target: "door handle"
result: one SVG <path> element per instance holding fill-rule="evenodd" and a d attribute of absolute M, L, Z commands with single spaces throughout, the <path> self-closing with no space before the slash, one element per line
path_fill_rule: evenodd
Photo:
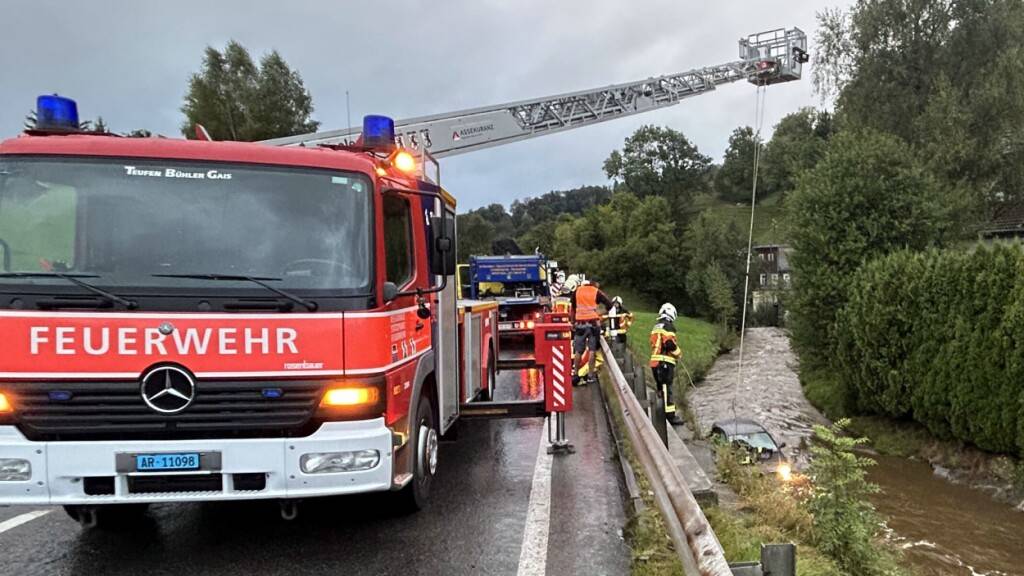
<path fill-rule="evenodd" d="M 418 321 L 415 326 L 415 330 L 417 331 L 422 330 L 425 326 L 425 325 L 422 321 Z"/>

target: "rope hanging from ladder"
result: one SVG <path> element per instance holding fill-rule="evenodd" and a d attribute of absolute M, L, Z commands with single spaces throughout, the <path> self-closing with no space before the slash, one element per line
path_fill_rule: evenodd
<path fill-rule="evenodd" d="M 739 353 L 737 368 L 737 376 L 732 401 L 732 408 L 733 418 L 736 419 L 736 405 L 743 379 L 743 367 L 745 334 L 750 282 L 750 272 L 752 256 L 752 245 L 756 206 L 760 160 L 762 148 L 761 139 L 765 115 L 766 85 L 762 84 L 757 87 L 755 99 L 755 122 L 753 171 L 750 214 L 743 299 L 740 330 Z"/>

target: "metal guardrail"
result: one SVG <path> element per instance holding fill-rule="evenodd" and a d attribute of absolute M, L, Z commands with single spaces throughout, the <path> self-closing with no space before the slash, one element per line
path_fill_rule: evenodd
<path fill-rule="evenodd" d="M 612 378 L 612 387 L 621 408 L 627 436 L 651 486 L 657 504 L 687 576 L 729 576 L 733 574 L 725 557 L 724 552 L 712 528 L 686 484 L 661 438 L 634 393 L 617 362 L 607 341 L 603 337 L 601 343 L 608 371 Z"/>

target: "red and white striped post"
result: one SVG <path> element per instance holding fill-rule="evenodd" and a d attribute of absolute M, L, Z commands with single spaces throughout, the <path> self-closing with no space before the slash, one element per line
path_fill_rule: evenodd
<path fill-rule="evenodd" d="M 536 325 L 534 329 L 535 353 L 535 362 L 544 374 L 545 409 L 551 416 L 549 420 L 549 453 L 562 452 L 572 453 L 575 448 L 567 441 L 565 427 L 565 413 L 572 409 L 572 388 L 571 384 L 572 358 L 572 334 L 571 325 L 564 323 L 546 323 Z M 552 439 L 551 427 L 552 420 L 556 429 Z"/>

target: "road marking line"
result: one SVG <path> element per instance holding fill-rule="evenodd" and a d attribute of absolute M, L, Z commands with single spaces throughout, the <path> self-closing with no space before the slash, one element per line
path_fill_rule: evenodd
<path fill-rule="evenodd" d="M 540 440 L 530 495 L 529 504 L 517 574 L 519 576 L 545 576 L 550 523 L 551 497 L 552 455 L 547 453 L 547 441 L 546 432 L 551 422 L 545 419 L 545 426 L 540 435 Z"/>
<path fill-rule="evenodd" d="M 38 510 L 31 512 L 25 513 L 2 522 L 0 522 L 0 533 L 4 533 L 21 525 L 49 514 L 50 510 Z"/>

